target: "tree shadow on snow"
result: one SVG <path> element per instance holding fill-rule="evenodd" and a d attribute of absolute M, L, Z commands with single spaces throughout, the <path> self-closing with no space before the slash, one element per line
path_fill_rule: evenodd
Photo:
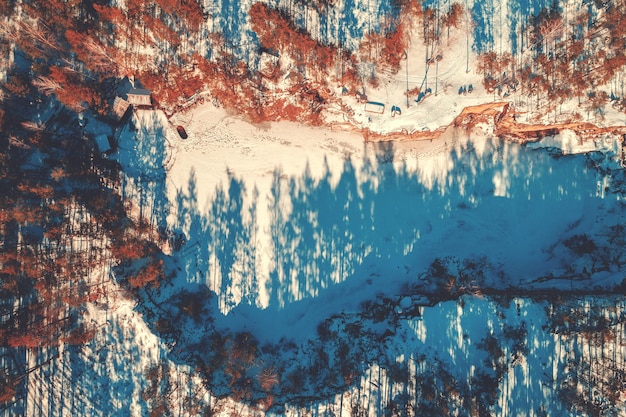
<path fill-rule="evenodd" d="M 180 190 L 173 205 L 176 213 L 175 232 L 182 235 L 172 257 L 185 272 L 166 289 L 156 291 L 144 306 L 156 315 L 172 314 L 168 319 L 180 334 L 194 332 L 191 345 L 177 341 L 177 350 L 199 367 L 213 388 L 225 394 L 246 390 L 252 402 L 272 393 L 278 402 L 307 403 L 351 387 L 372 363 L 396 363 L 386 359 L 385 341 L 393 340 L 404 318 L 401 306 L 409 307 L 402 297 L 418 303 L 419 291 L 430 296 L 420 301 L 426 305 L 455 296 L 451 273 L 439 274 L 433 262 L 447 258 L 471 259 L 485 257 L 487 270 L 496 269 L 482 245 L 505 258 L 519 247 L 522 257 L 535 254 L 528 248 L 535 244 L 542 253 L 553 232 L 574 234 L 584 227 L 583 211 L 591 209 L 608 215 L 610 202 L 593 203 L 598 183 L 606 174 L 585 155 L 556 157 L 495 139 L 483 144 L 457 144 L 431 162 L 419 163 L 415 171 L 395 158 L 392 144 L 366 150 L 360 169 L 347 157 L 337 180 L 327 163 L 320 178 L 313 176 L 308 165 L 300 176 L 287 177 L 278 169 L 273 172 L 269 196 L 259 196 L 258 189 L 231 174 L 226 187 L 218 186 L 205 209 L 199 206 L 196 196 L 196 176 L 193 171 L 186 190 Z M 500 283 L 474 265 L 473 285 L 500 288 L 505 285 L 523 285 L 516 276 Z M 259 254 L 258 204 L 266 200 L 269 224 L 263 226 L 270 239 Z M 487 393 L 499 374 L 486 370 L 480 383 L 474 380 L 464 388 L 469 396 L 472 384 Z M 192 296 L 197 285 L 206 285 L 215 293 L 204 304 Z M 468 272 L 472 262 L 445 261 L 436 265 Z M 498 264 L 499 280 L 511 274 L 535 273 L 537 265 L 528 265 L 528 271 L 510 271 Z M 539 270 L 556 265 L 557 252 L 538 262 Z M 266 284 L 269 306 L 260 309 L 262 286 Z M 277 373 L 275 386 L 266 381 L 268 367 Z M 542 232 L 541 222 L 560 222 Z M 260 268 L 262 258 L 267 261 L 267 277 Z M 283 357 L 292 357 L 291 366 L 284 363 Z M 233 369 L 235 358 L 245 363 Z M 496 349 L 486 340 L 483 349 Z M 267 366 L 248 358 L 249 354 Z"/>

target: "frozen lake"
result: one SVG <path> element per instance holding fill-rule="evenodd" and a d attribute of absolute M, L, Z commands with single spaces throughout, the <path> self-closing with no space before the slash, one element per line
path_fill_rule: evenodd
<path fill-rule="evenodd" d="M 140 138 L 168 137 L 155 118 L 127 138 L 129 192 L 150 174 L 150 187 L 134 188 L 155 223 L 167 224 L 177 238 L 170 260 L 182 272 L 143 302 L 138 311 L 173 322 L 175 330 L 152 329 L 177 347 L 169 353 L 175 361 L 208 367 L 202 372 L 215 396 L 247 391 L 251 404 L 271 400 L 270 410 L 350 408 L 374 416 L 393 406 L 416 411 L 447 409 L 459 414 L 495 412 L 499 415 L 575 415 L 582 410 L 617 407 L 622 394 L 618 387 L 623 367 L 623 300 L 610 296 L 622 283 L 625 263 L 623 229 L 623 172 L 618 163 L 619 141 L 608 136 L 588 143 L 566 135 L 528 146 L 450 131 L 435 143 L 361 145 L 349 135 L 339 141 L 332 132 L 322 132 L 322 142 L 277 126 L 265 131 L 217 118 L 220 129 L 194 137 L 193 124 L 189 141 L 163 141 L 164 162 L 154 158 L 159 142 Z"/>

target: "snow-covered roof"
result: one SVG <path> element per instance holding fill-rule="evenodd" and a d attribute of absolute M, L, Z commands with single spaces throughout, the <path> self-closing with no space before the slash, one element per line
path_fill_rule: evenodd
<path fill-rule="evenodd" d="M 364 110 L 368 112 L 378 113 L 382 114 L 383 112 L 384 114 L 385 104 L 378 102 L 368 101 L 365 105 Z"/>

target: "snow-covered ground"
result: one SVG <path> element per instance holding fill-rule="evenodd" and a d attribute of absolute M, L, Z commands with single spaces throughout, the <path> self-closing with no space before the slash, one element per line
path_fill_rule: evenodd
<path fill-rule="evenodd" d="M 351 120 L 337 117 L 342 129 L 308 127 L 286 122 L 253 125 L 209 103 L 168 118 L 161 112 L 138 110 L 122 133 L 115 157 L 124 167 L 123 194 L 135 203 L 132 214 L 148 218 L 156 225 L 184 234 L 187 240 L 180 251 L 172 252 L 183 271 L 180 281 L 204 283 L 224 298 L 217 326 L 230 331 L 249 331 L 263 342 L 275 343 L 285 337 L 302 346 L 316 336 L 316 325 L 331 316 L 358 310 L 362 303 L 382 295 L 399 296 L 403 286 L 416 280 L 436 257 L 487 259 L 491 271 L 507 273 L 502 283 L 489 276 L 487 284 L 501 289 L 510 284 L 539 288 L 589 288 L 614 285 L 624 272 L 620 255 L 598 267 L 593 280 L 589 278 L 595 260 L 588 254 L 575 258 L 562 243 L 572 236 L 586 234 L 604 245 L 607 229 L 621 222 L 620 196 L 609 192 L 618 175 L 619 138 L 607 136 L 583 142 L 571 131 L 524 146 L 493 139 L 490 126 L 481 126 L 470 134 L 451 128 L 435 141 L 365 143 L 358 127 L 380 132 L 431 130 L 447 125 L 467 106 L 501 99 L 485 92 L 474 69 L 475 58 L 470 51 L 470 66 L 467 72 L 465 51 L 464 34 L 454 30 L 439 65 L 435 90 L 435 66 L 429 67 L 428 84 L 434 92 L 418 104 L 411 99 L 406 109 L 406 80 L 411 89 L 425 81 L 425 67 L 420 64 L 424 46 L 413 42 L 408 53 L 408 72 L 381 77 L 380 88 L 367 90 L 369 100 L 385 103 L 385 114 L 366 113 L 353 97 L 341 98 L 354 112 Z M 79 351 L 67 351 L 49 367 L 70 367 L 56 386 L 75 385 L 98 396 L 62 397 L 68 410 L 84 407 L 88 415 L 144 415 L 149 405 L 137 396 L 147 387 L 146 368 L 167 361 L 170 348 L 149 331 L 154 324 L 134 310 L 129 299 L 118 299 L 103 308 L 89 310 L 103 334 Z M 484 351 L 470 347 L 490 331 L 500 335 L 504 326 L 520 325 L 514 310 L 502 312 L 496 303 L 464 298 L 469 307 L 461 311 L 454 302 L 423 309 L 424 320 L 408 320 L 386 346 L 386 354 L 409 366 L 413 376 L 430 369 L 420 355 L 458 369 L 457 378 L 470 378 L 483 360 Z M 528 399 L 540 394 L 536 383 L 555 384 L 537 375 L 551 363 L 555 381 L 563 377 L 567 354 L 560 339 L 541 331 L 543 306 L 522 298 L 518 303 L 534 313 L 526 341 L 533 346 L 525 368 L 513 367 L 500 387 L 497 407 L 503 415 L 516 415 Z M 287 413 L 365 409 L 367 415 L 377 415 L 396 393 L 384 369 L 375 364 L 359 376 L 361 381 L 340 395 L 305 407 L 287 406 Z M 238 285 L 254 273 L 259 293 L 236 306 L 246 294 Z M 172 366 L 193 392 L 202 385 L 187 378 L 191 370 L 184 364 Z M 552 393 L 534 401 L 540 406 L 555 403 L 548 414 L 565 414 Z M 234 409 L 246 414 L 263 412 L 228 400 L 221 406 L 226 414 Z M 622 124 L 623 115 L 608 111 L 604 124 Z M 458 95 L 458 87 L 473 84 L 473 93 Z M 190 136 L 183 141 L 175 130 L 181 124 Z M 216 405 L 215 399 L 204 392 L 201 403 Z M 401 106 L 402 114 L 391 118 L 390 107 Z M 570 156 L 552 157 L 555 148 Z M 347 120 L 358 130 L 343 130 Z M 556 355 L 546 366 L 542 357 Z M 225 273 L 233 283 L 224 287 Z M 582 154 L 602 150 L 592 158 Z M 43 368 L 42 375 L 51 374 L 52 368 Z M 312 241 L 312 252 L 302 251 Z M 296 371 L 297 360 L 287 370 Z M 34 399 L 39 385 L 33 382 Z M 133 367 L 124 365 L 132 357 Z"/>
<path fill-rule="evenodd" d="M 135 203 L 133 213 L 187 237 L 181 248 L 168 248 L 181 270 L 175 289 L 198 282 L 222 296 L 216 326 L 224 330 L 251 332 L 262 343 L 292 342 L 302 351 L 282 371 L 295 372 L 307 359 L 306 343 L 317 337 L 317 325 L 327 319 L 358 311 L 363 303 L 383 296 L 396 297 L 398 315 L 417 298 L 402 296 L 405 285 L 420 283 L 434 259 L 451 257 L 447 265 L 454 274 L 466 260 L 477 261 L 485 281 L 448 283 L 452 288 L 474 284 L 502 290 L 508 287 L 554 291 L 599 291 L 622 282 L 626 263 L 623 236 L 617 227 L 623 222 L 623 196 L 615 191 L 623 177 L 618 162 L 621 138 L 606 136 L 583 142 L 571 131 L 524 146 L 492 138 L 489 125 L 468 133 L 449 128 L 439 139 L 401 143 L 364 143 L 361 132 L 308 127 L 286 122 L 252 125 L 222 109 L 206 104 L 168 119 L 161 112 L 138 110 L 120 137 L 119 148 L 114 156 L 124 167 L 123 194 Z M 442 369 L 469 386 L 488 358 L 480 344 L 488 334 L 501 341 L 509 367 L 499 383 L 494 411 L 499 415 L 578 415 L 560 402 L 558 393 L 565 382 L 581 392 L 583 383 L 571 376 L 575 363 L 599 367 L 597 358 L 614 357 L 614 367 L 624 369 L 623 300 L 610 305 L 590 298 L 571 302 L 571 312 L 601 310 L 601 316 L 618 321 L 609 327 L 617 337 L 602 345 L 593 344 L 588 332 L 551 332 L 551 303 L 520 297 L 501 303 L 488 298 L 464 297 L 422 309 L 422 318 L 402 319 L 395 335 L 383 339 L 380 362 L 404 364 L 409 375 L 404 384 L 377 363 L 368 363 L 345 392 L 301 406 L 287 405 L 286 414 L 323 413 L 377 415 L 408 392 L 418 392 L 420 376 L 439 375 Z M 155 325 L 111 280 L 105 304 L 90 306 L 85 317 L 100 329 L 90 345 L 61 352 L 61 357 L 38 369 L 29 383 L 28 415 L 148 415 L 147 368 L 164 362 L 173 368 L 175 415 L 199 415 L 186 405 L 190 397 L 202 404 L 217 404 L 187 364 L 171 364 L 170 354 L 179 359 L 187 345 L 168 346 L 150 331 Z M 381 74 L 379 88 L 367 88 L 368 99 L 386 104 L 382 116 L 369 112 L 351 96 L 341 98 L 355 113 L 351 115 L 337 114 L 337 123 L 382 132 L 431 130 L 449 125 L 464 107 L 502 99 L 484 91 L 475 67 L 476 58 L 461 27 L 443 42 L 439 67 L 423 65 L 425 50 L 421 42 L 412 42 L 399 74 Z M 229 399 L 213 410 L 225 415 L 262 415 L 264 410 Z M 407 88 L 430 87 L 433 92 L 419 103 L 404 95 Z M 602 124 L 624 124 L 624 115 L 608 108 Z M 515 336 L 526 346 L 521 356 L 513 356 Z M 196 335 L 190 327 L 188 340 L 202 340 L 204 328 L 198 327 Z M 573 100 L 563 106 L 563 112 L 582 112 Z M 583 235 L 594 241 L 595 249 L 579 245 Z M 174 127 L 183 125 L 190 137 L 182 140 Z M 472 84 L 472 94 L 457 94 L 460 87 Z M 244 289 L 253 274 L 258 290 Z M 400 106 L 403 114 L 391 117 L 391 106 Z M 524 108 L 523 97 L 507 98 Z M 38 391 L 52 385 L 45 397 Z M 511 330 L 524 329 L 512 338 Z M 419 408 L 408 412 L 419 416 Z M 72 396 L 63 391 L 75 388 Z"/>
<path fill-rule="evenodd" d="M 255 126 L 208 104 L 169 121 L 159 112 L 139 110 L 121 136 L 116 156 L 125 166 L 124 192 L 155 225 L 165 222 L 189 238 L 173 255 L 183 269 L 177 286 L 200 281 L 220 293 L 222 261 L 213 250 L 228 243 L 214 240 L 219 220 L 223 216 L 250 224 L 249 208 L 255 207 L 255 273 L 259 281 L 259 296 L 234 308 L 242 294 L 234 284 L 232 300 L 223 302 L 216 326 L 228 331 L 249 331 L 265 344 L 289 339 L 303 351 L 284 370 L 293 373 L 307 356 L 306 344 L 317 336 L 317 325 L 327 318 L 360 310 L 362 303 L 380 296 L 401 297 L 403 284 L 417 283 L 434 258 L 485 259 L 486 285 L 496 289 L 516 285 L 530 288 L 595 290 L 596 286 L 612 287 L 622 279 L 624 260 L 615 252 L 605 266 L 588 252 L 574 257 L 562 242 L 585 233 L 603 248 L 608 230 L 622 221 L 621 196 L 613 193 L 619 179 L 619 140 L 609 136 L 582 143 L 572 132 L 524 146 L 504 142 L 477 131 L 471 135 L 451 129 L 437 140 L 402 143 L 364 143 L 361 134 L 280 123 Z M 407 390 L 419 388 L 416 377 L 444 371 L 469 384 L 485 360 L 485 349 L 475 346 L 492 333 L 507 353 L 515 349 L 503 335 L 506 329 L 526 326 L 524 340 L 529 349 L 501 380 L 495 408 L 502 415 L 516 415 L 530 403 L 536 415 L 569 414 L 556 399 L 560 381 L 567 377 L 573 349 L 580 347 L 584 361 L 614 352 L 586 346 L 582 336 L 557 335 L 545 331 L 547 304 L 520 298 L 508 305 L 466 296 L 461 300 L 424 308 L 422 319 L 404 320 L 382 347 L 386 364 L 399 362 L 416 378 L 401 384 L 375 363 L 368 367 L 350 389 L 306 406 L 287 405 L 286 413 L 360 410 L 375 416 Z M 169 363 L 172 348 L 152 334 L 153 320 L 138 313 L 127 298 L 112 297 L 107 304 L 90 310 L 88 317 L 94 319 L 102 331 L 89 346 L 63 352 L 64 357 L 42 368 L 31 389 L 36 393 L 38 380 L 64 366 L 57 388 L 71 383 L 85 391 L 81 396 L 61 397 L 57 411 L 82 409 L 89 415 L 144 415 L 148 409 L 147 400 L 138 398 L 148 387 L 147 368 L 161 362 L 170 364 L 174 377 L 185 382 L 189 393 L 203 390 L 188 366 Z M 297 235 L 277 243 L 273 238 L 305 230 L 306 218 L 319 235 L 335 230 L 333 252 L 326 258 L 320 249 L 310 255 L 302 254 Z M 215 406 L 224 413 L 263 414 L 262 409 L 224 400 L 217 401 L 204 391 L 201 402 Z M 235 281 L 245 279 L 245 252 L 235 252 L 231 278 Z M 276 270 L 285 275 L 278 299 L 265 285 Z M 296 210 L 306 198 L 317 203 L 306 216 Z M 184 124 L 190 138 L 182 140 L 173 127 Z M 204 328 L 198 327 L 187 340 L 202 340 Z M 174 349 L 176 358 L 184 357 L 185 343 Z M 228 204 L 230 193 L 240 195 L 241 203 Z M 411 301 L 400 297 L 397 307 L 406 309 Z M 310 283 L 306 289 L 298 289 L 298 277 Z M 332 276 L 324 282 L 318 279 L 320 271 Z M 221 192 L 222 208 L 212 213 Z M 277 200 L 281 219 L 271 210 Z M 224 222 L 225 230 L 234 230 L 236 225 Z M 498 271 L 506 273 L 502 281 L 496 281 Z M 179 415 L 195 415 L 182 407 Z M 324 269 L 315 263 L 330 262 Z"/>
<path fill-rule="evenodd" d="M 527 150 L 543 147 L 559 147 L 565 154 L 602 150 L 614 155 L 619 154 L 619 140 L 613 137 L 599 138 L 593 142 L 582 142 L 571 132 L 523 147 L 484 137 L 468 137 L 461 132 L 449 130 L 440 139 L 405 143 L 364 144 L 359 134 L 298 126 L 285 122 L 255 126 L 210 105 L 206 105 L 174 119 L 173 124 L 185 123 L 190 138 L 183 140 L 170 130 L 169 142 L 172 162 L 167 175 L 169 200 L 174 202 L 179 194 L 188 192 L 191 172 L 194 178 L 193 195 L 200 213 L 209 214 L 216 189 L 227 191 L 230 179 L 238 178 L 244 186 L 243 199 L 249 203 L 254 189 L 258 194 L 256 206 L 258 232 L 256 240 L 260 276 L 267 280 L 270 270 L 272 221 L 268 203 L 274 198 L 273 180 L 278 174 L 284 194 L 305 175 L 310 182 L 310 189 L 326 180 L 340 201 L 343 197 L 337 188 L 347 168 L 354 170 L 358 199 L 367 200 L 364 189 L 379 188 L 384 176 L 391 172 L 403 181 L 415 181 L 414 187 L 423 187 L 424 199 L 430 191 L 447 199 L 439 209 L 445 210 L 436 216 L 447 221 L 460 215 L 454 205 L 473 207 L 468 218 L 458 219 L 468 229 L 488 230 L 486 239 L 497 243 L 493 251 L 486 241 L 482 243 L 485 254 L 506 252 L 501 249 L 502 242 L 510 241 L 511 251 L 516 252 L 519 245 L 530 241 L 526 236 L 535 232 L 539 242 L 557 231 L 547 228 L 534 232 L 527 230 L 530 226 L 508 212 L 503 219 L 490 217 L 491 204 L 517 212 L 524 219 L 532 212 L 544 217 L 544 223 L 557 227 L 564 222 L 551 217 L 569 215 L 559 209 L 567 199 L 572 222 L 585 220 L 579 210 L 594 201 L 601 182 L 606 180 L 594 174 L 588 175 L 582 158 L 550 167 L 552 159 L 542 152 L 532 153 Z M 439 239 L 446 240 L 459 231 L 453 226 L 440 237 L 421 237 L 426 231 L 414 229 L 422 220 L 407 212 L 420 213 L 427 209 L 406 205 L 416 197 L 406 194 L 409 183 L 398 186 L 395 204 L 407 208 L 399 211 L 399 217 L 385 219 L 378 217 L 373 221 L 391 223 L 405 221 L 415 235 L 402 243 L 409 252 L 414 245 L 430 245 Z M 286 198 L 281 208 L 286 219 L 290 221 L 293 202 Z M 378 205 L 369 222 L 381 213 L 394 214 L 393 210 Z M 561 164 L 567 172 L 563 177 L 554 172 Z M 170 212 L 170 223 L 176 227 L 176 213 Z M 373 228 L 384 232 L 386 225 L 374 223 Z M 263 296 L 257 303 L 267 307 L 267 298 Z M 503 255 L 507 261 L 515 262 L 516 256 Z M 363 247 L 364 255 L 378 249 Z M 393 236 L 379 236 L 382 240 L 398 238 Z M 507 197 L 502 200 L 486 200 L 494 197 Z M 483 210 L 481 199 L 489 202 Z M 397 225 L 392 225 L 389 230 L 398 230 Z M 433 219 L 427 219 L 431 230 Z M 371 196 L 376 204 L 378 195 Z M 518 270 L 514 263 L 510 270 Z M 543 250 L 539 245 L 537 255 Z"/>
<path fill-rule="evenodd" d="M 463 27 L 449 31 L 449 35 L 442 35 L 442 41 L 438 50 L 441 60 L 436 63 L 425 64 L 427 54 L 431 53 L 423 43 L 418 35 L 414 33 L 398 73 L 382 72 L 379 77 L 379 87 L 366 86 L 368 100 L 385 104 L 384 114 L 378 114 L 366 111 L 364 105 L 358 103 L 354 97 L 342 97 L 343 102 L 355 111 L 350 121 L 357 126 L 381 133 L 430 130 L 448 126 L 465 107 L 500 100 L 502 98 L 487 93 L 482 85 L 482 76 L 478 74 L 476 66 L 477 58 L 476 54 L 467 43 L 466 31 Z M 406 91 L 418 87 L 422 92 L 431 91 L 417 102 L 418 96 L 412 93 L 407 99 Z M 394 105 L 401 109 L 401 115 L 392 116 L 391 110 Z M 473 91 L 459 94 L 460 87 L 470 87 Z"/>

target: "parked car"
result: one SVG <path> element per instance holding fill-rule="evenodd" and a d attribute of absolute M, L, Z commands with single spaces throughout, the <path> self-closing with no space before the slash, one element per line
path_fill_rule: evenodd
<path fill-rule="evenodd" d="M 179 135 L 182 139 L 187 139 L 188 137 L 188 135 L 186 131 L 183 126 L 179 125 L 176 128 L 177 131 Z"/>

